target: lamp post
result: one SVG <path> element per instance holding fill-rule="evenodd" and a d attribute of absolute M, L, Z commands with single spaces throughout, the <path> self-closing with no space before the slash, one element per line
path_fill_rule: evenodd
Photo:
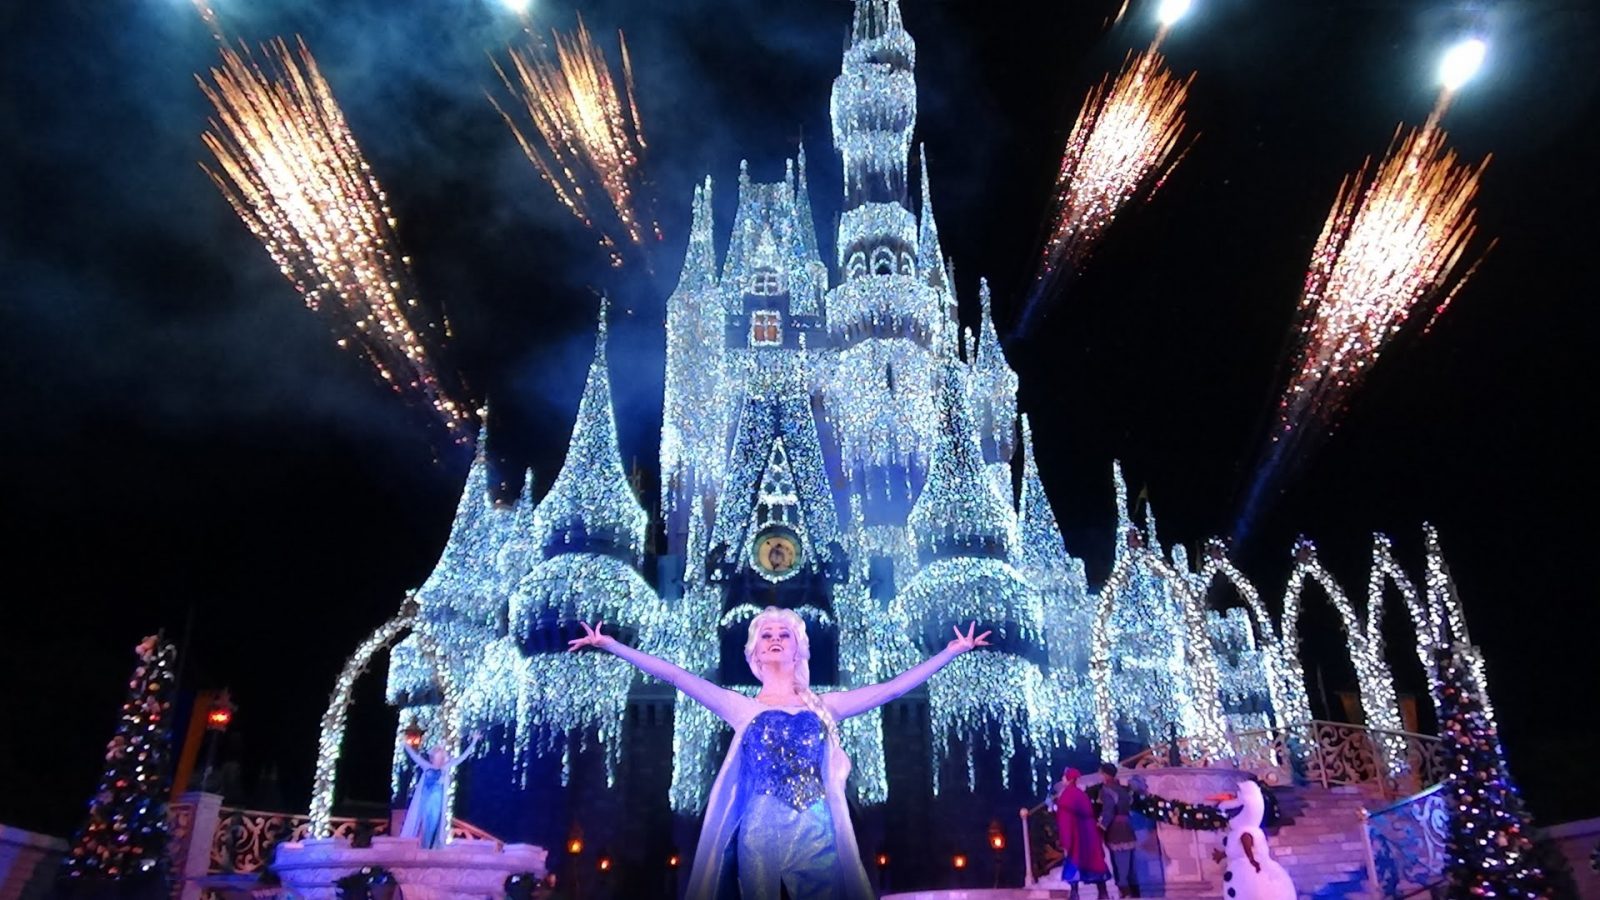
<path fill-rule="evenodd" d="M 202 790 L 208 789 L 215 761 L 218 743 L 230 724 L 237 707 L 231 700 L 228 689 L 225 688 L 214 696 L 206 716 L 207 743 L 206 760 L 200 781 Z"/>
<path fill-rule="evenodd" d="M 420 752 L 426 732 L 417 721 L 414 716 L 403 732 L 403 739 L 406 745 L 412 749 Z"/>
<path fill-rule="evenodd" d="M 569 832 L 566 848 L 569 858 L 568 870 L 571 874 L 571 889 L 574 900 L 581 898 L 581 884 L 580 869 L 578 864 L 579 858 L 584 848 L 584 844 L 581 827 L 578 823 L 574 822 Z"/>
<path fill-rule="evenodd" d="M 886 890 L 887 884 L 887 870 L 890 860 L 890 856 L 884 850 L 880 849 L 875 858 L 878 880 L 878 887 L 880 895 Z"/>
<path fill-rule="evenodd" d="M 992 819 L 988 829 L 988 844 L 992 852 L 993 860 L 993 887 L 998 889 L 1000 877 L 1002 857 L 1006 844 L 1004 833 L 998 819 Z"/>
<path fill-rule="evenodd" d="M 966 853 L 958 852 L 953 855 L 951 860 L 955 882 L 955 887 L 965 887 L 965 875 L 969 860 Z"/>

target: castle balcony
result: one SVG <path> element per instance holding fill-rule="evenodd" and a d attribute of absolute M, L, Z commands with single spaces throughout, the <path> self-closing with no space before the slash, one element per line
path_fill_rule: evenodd
<path fill-rule="evenodd" d="M 914 75 L 910 70 L 889 64 L 865 62 L 857 66 L 849 66 L 834 80 L 830 109 L 836 143 L 850 136 L 872 131 L 909 134 L 914 125 L 916 116 L 916 88 Z"/>
<path fill-rule="evenodd" d="M 847 281 L 834 289 L 828 297 L 828 322 L 832 345 L 842 351 L 869 339 L 906 339 L 924 349 L 932 348 L 941 313 L 939 294 L 912 274 L 872 275 Z"/>

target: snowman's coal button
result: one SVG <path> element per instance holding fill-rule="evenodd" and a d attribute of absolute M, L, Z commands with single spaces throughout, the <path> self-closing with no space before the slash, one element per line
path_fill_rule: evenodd
<path fill-rule="evenodd" d="M 1232 897 L 1236 896 L 1236 889 L 1233 887 L 1229 887 L 1226 892 L 1228 897 L 1232 898 Z"/>
<path fill-rule="evenodd" d="M 1234 873 L 1229 869 L 1224 872 L 1224 882 L 1231 881 Z"/>

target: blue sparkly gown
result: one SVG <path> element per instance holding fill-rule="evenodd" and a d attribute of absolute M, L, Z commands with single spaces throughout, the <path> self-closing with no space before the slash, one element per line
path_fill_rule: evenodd
<path fill-rule="evenodd" d="M 462 753 L 437 765 L 409 746 L 403 746 L 406 752 L 417 766 L 419 771 L 401 831 L 401 837 L 417 837 L 423 849 L 437 848 L 444 843 L 448 813 L 445 807 L 454 769 L 473 752 L 476 746 L 476 738 Z"/>
<path fill-rule="evenodd" d="M 845 790 L 851 763 L 834 735 L 825 730 L 819 715 L 805 707 L 775 707 L 714 684 L 668 662 L 613 641 L 605 648 L 652 676 L 668 682 L 733 727 L 735 736 L 710 792 L 684 900 L 776 900 L 784 888 L 794 900 L 870 900 L 876 896 L 867 877 L 848 812 Z M 915 688 L 961 652 L 952 646 L 888 681 L 823 695 L 819 700 L 837 722 L 869 712 Z"/>
<path fill-rule="evenodd" d="M 793 712 L 775 708 L 758 713 L 747 726 L 739 743 L 742 759 L 740 791 L 746 799 L 739 823 L 736 856 L 737 879 L 742 900 L 779 900 L 782 885 L 791 900 L 819 900 L 838 896 L 839 856 L 822 778 L 828 747 L 825 727 L 819 716 L 809 709 Z"/>

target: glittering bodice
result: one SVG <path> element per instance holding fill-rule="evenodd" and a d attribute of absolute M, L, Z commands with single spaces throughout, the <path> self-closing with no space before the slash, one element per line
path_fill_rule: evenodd
<path fill-rule="evenodd" d="M 425 787 L 431 787 L 437 784 L 440 779 L 440 771 L 436 768 L 425 767 L 422 771 L 421 780 L 421 785 Z"/>
<path fill-rule="evenodd" d="M 816 713 L 809 710 L 793 713 L 776 710 L 760 712 L 746 727 L 741 742 L 741 782 L 747 795 L 766 794 L 775 797 L 798 811 L 804 811 L 823 797 L 822 770 L 827 745 L 824 726 Z"/>

